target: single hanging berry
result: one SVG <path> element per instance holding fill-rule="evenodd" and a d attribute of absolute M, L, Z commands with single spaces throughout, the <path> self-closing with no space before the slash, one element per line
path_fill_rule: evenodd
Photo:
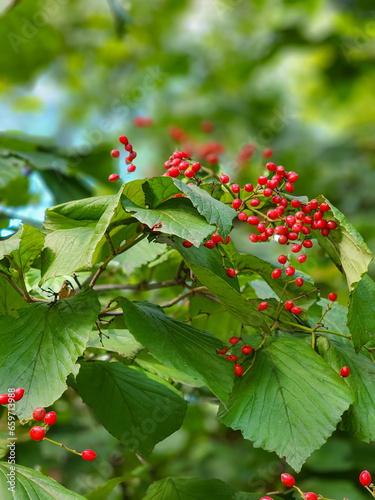
<path fill-rule="evenodd" d="M 115 149 L 111 151 L 110 154 L 113 158 L 117 158 L 121 155 L 120 154 L 119 150 Z"/>
<path fill-rule="evenodd" d="M 45 423 L 48 425 L 54 425 L 56 421 L 56 415 L 54 411 L 47 413 L 44 419 Z"/>
<path fill-rule="evenodd" d="M 345 378 L 349 376 L 350 372 L 350 371 L 349 367 L 345 366 L 341 368 L 340 372 L 341 376 Z"/>
<path fill-rule="evenodd" d="M 240 376 L 243 374 L 243 369 L 241 365 L 237 364 L 236 365 L 235 363 L 234 368 L 235 375 Z"/>
<path fill-rule="evenodd" d="M 93 450 L 84 450 L 82 453 L 82 458 L 87 461 L 92 461 L 96 459 L 97 455 Z"/>
<path fill-rule="evenodd" d="M 258 310 L 260 311 L 263 311 L 267 309 L 268 307 L 268 303 L 264 301 L 265 302 L 261 302 L 258 306 Z"/>
<path fill-rule="evenodd" d="M 126 136 L 122 135 L 119 138 L 119 142 L 122 144 L 126 145 L 128 144 L 128 140 Z"/>
<path fill-rule="evenodd" d="M 225 358 L 228 360 L 233 362 L 237 362 L 237 358 L 238 359 L 236 355 L 230 354 Z"/>
<path fill-rule="evenodd" d="M 226 347 L 222 348 L 224 349 L 218 350 L 218 354 L 223 355 L 227 353 L 228 349 Z"/>
<path fill-rule="evenodd" d="M 252 351 L 253 350 L 251 346 L 247 345 L 244 345 L 241 349 L 242 353 L 246 355 L 250 354 Z"/>
<path fill-rule="evenodd" d="M 304 497 L 303 495 L 304 500 L 317 500 L 317 495 L 315 493 L 311 492 L 304 493 Z"/>
<path fill-rule="evenodd" d="M 328 295 L 328 299 L 332 302 L 336 301 L 337 299 L 337 294 L 335 293 L 331 293 Z"/>
<path fill-rule="evenodd" d="M 189 248 L 193 246 L 193 243 L 189 242 L 191 241 L 185 240 L 184 240 L 182 244 L 185 248 Z"/>
<path fill-rule="evenodd" d="M 18 401 L 23 398 L 24 393 L 24 389 L 22 388 L 17 388 L 14 393 L 14 401 Z"/>
<path fill-rule="evenodd" d="M 239 342 L 239 338 L 235 336 L 234 336 L 229 339 L 229 343 L 233 345 L 237 344 Z"/>
<path fill-rule="evenodd" d="M 114 182 L 118 180 L 120 176 L 117 174 L 111 174 L 108 178 L 108 179 L 110 182 Z"/>
<path fill-rule="evenodd" d="M 281 480 L 284 485 L 288 487 L 293 487 L 295 484 L 295 480 L 293 476 L 289 474 L 285 473 L 284 473 L 282 474 L 281 475 Z"/>
<path fill-rule="evenodd" d="M 370 473 L 366 470 L 365 470 L 361 472 L 359 477 L 360 483 L 364 486 L 369 486 L 371 483 L 371 477 Z"/>
<path fill-rule="evenodd" d="M 236 271 L 232 268 L 228 268 L 226 271 L 227 276 L 231 278 L 234 278 L 236 275 Z"/>
<path fill-rule="evenodd" d="M 45 417 L 46 413 L 45 409 L 41 407 L 36 407 L 38 408 L 35 408 L 32 415 L 33 415 L 33 419 L 37 421 L 43 421 L 44 417 Z"/>
<path fill-rule="evenodd" d="M 39 441 L 43 440 L 45 436 L 45 429 L 39 426 L 33 426 L 30 431 L 30 435 L 31 439 L 36 440 L 34 441 Z"/>
<path fill-rule="evenodd" d="M 229 177 L 225 174 L 221 174 L 220 177 L 220 182 L 224 184 L 227 184 L 229 181 Z"/>
<path fill-rule="evenodd" d="M 0 405 L 7 405 L 9 402 L 9 396 L 6 394 L 1 394 L 0 397 Z"/>

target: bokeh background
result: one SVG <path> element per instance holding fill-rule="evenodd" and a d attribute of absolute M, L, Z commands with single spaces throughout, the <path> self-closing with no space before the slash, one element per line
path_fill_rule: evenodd
<path fill-rule="evenodd" d="M 93 195 L 110 194 L 119 188 L 108 182 L 108 174 L 118 172 L 123 181 L 164 173 L 163 163 L 176 147 L 189 148 L 197 158 L 220 152 L 220 170 L 229 174 L 232 180 L 254 182 L 266 165 L 261 153 L 267 148 L 273 149 L 273 161 L 299 173 L 296 194 L 312 198 L 323 192 L 360 232 L 375 252 L 374 216 L 375 198 L 375 3 L 371 0 L 177 0 L 74 0 L 17 1 L 0 0 L 0 229 L 6 237 L 21 220 L 40 226 L 47 206 Z M 256 449 L 237 434 L 216 423 L 216 406 L 198 399 L 192 390 L 188 417 L 182 429 L 159 445 L 145 464 L 119 446 L 70 392 L 56 406 L 62 416 L 56 434 L 85 447 L 90 440 L 102 458 L 89 466 L 57 449 L 28 442 L 19 445 L 20 464 L 38 468 L 81 494 L 117 475 L 129 477 L 126 485 L 116 487 L 109 499 L 142 498 L 149 483 L 168 475 L 218 477 L 240 490 L 266 492 L 280 488 L 279 474 L 288 468 L 275 455 Z M 364 499 L 364 492 L 357 488 L 358 471 L 375 465 L 373 446 L 351 441 L 337 431 L 324 447 L 309 459 L 300 476 L 301 487 L 322 493 L 329 498 Z M 338 290 L 340 303 L 346 306 L 347 294 L 345 280 L 321 251 L 314 250 L 309 270 L 323 292 Z M 119 145 L 118 135 L 127 134 L 137 153 L 135 174 L 127 174 L 124 157 L 114 161 L 108 152 Z M 240 252 L 268 253 L 262 245 L 250 245 L 246 235 L 236 228 L 234 238 Z"/>

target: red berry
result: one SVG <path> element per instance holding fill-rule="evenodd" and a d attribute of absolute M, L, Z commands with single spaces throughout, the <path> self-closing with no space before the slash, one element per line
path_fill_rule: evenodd
<path fill-rule="evenodd" d="M 337 299 L 337 294 L 335 293 L 331 293 L 328 295 L 328 299 L 332 302 L 336 301 Z"/>
<path fill-rule="evenodd" d="M 254 189 L 252 184 L 248 183 L 246 185 L 245 183 L 244 190 L 247 192 L 252 192 L 253 190 Z"/>
<path fill-rule="evenodd" d="M 212 240 L 208 240 L 205 244 L 206 247 L 210 249 L 213 249 L 216 245 L 216 243 Z"/>
<path fill-rule="evenodd" d="M 226 354 L 226 353 L 228 349 L 225 347 L 221 350 L 218 350 L 218 354 L 222 355 Z"/>
<path fill-rule="evenodd" d="M 263 223 L 259 223 L 257 226 L 257 229 L 260 233 L 265 232 L 266 228 L 264 224 Z"/>
<path fill-rule="evenodd" d="M 293 276 L 295 273 L 295 268 L 292 266 L 288 266 L 285 270 L 286 275 L 289 276 Z"/>
<path fill-rule="evenodd" d="M 220 177 L 220 182 L 224 184 L 227 184 L 229 181 L 229 177 L 225 174 L 221 174 Z"/>
<path fill-rule="evenodd" d="M 324 229 L 326 226 L 326 221 L 323 219 L 321 219 L 317 221 L 316 227 L 319 229 Z"/>
<path fill-rule="evenodd" d="M 348 377 L 349 373 L 350 373 L 350 371 L 349 367 L 345 366 L 341 368 L 340 373 L 342 377 Z"/>
<path fill-rule="evenodd" d="M 219 159 L 217 155 L 215 154 L 210 154 L 206 156 L 206 160 L 211 164 L 215 164 L 218 163 Z"/>
<path fill-rule="evenodd" d="M 126 136 L 122 135 L 119 138 L 119 142 L 122 144 L 126 145 L 128 144 L 128 140 Z"/>
<path fill-rule="evenodd" d="M 326 227 L 331 230 L 333 230 L 337 228 L 337 225 L 335 221 L 328 221 Z"/>
<path fill-rule="evenodd" d="M 267 182 L 268 178 L 265 176 L 260 176 L 258 179 L 258 183 L 261 185 L 265 185 Z"/>
<path fill-rule="evenodd" d="M 45 409 L 41 407 L 37 407 L 33 412 L 33 414 L 32 415 L 34 420 L 39 421 L 43 421 L 44 417 L 45 417 L 46 413 Z"/>
<path fill-rule="evenodd" d="M 290 182 L 288 182 L 285 184 L 285 188 L 288 193 L 292 193 L 294 190 L 294 185 Z"/>
<path fill-rule="evenodd" d="M 253 207 L 258 207 L 260 204 L 260 200 L 255 198 L 255 199 L 250 200 L 250 205 Z"/>
<path fill-rule="evenodd" d="M 296 218 L 293 216 L 290 215 L 285 218 L 285 223 L 286 221 L 287 225 L 291 227 L 296 221 Z"/>
<path fill-rule="evenodd" d="M 273 220 L 277 219 L 278 217 L 278 212 L 277 214 L 276 210 L 269 210 L 267 213 L 268 218 L 272 219 Z"/>
<path fill-rule="evenodd" d="M 118 180 L 120 176 L 117 174 L 111 174 L 108 179 L 110 182 L 114 182 Z"/>
<path fill-rule="evenodd" d="M 113 158 L 118 158 L 120 154 L 119 150 L 115 149 L 111 151 L 110 154 Z"/>
<path fill-rule="evenodd" d="M 296 286 L 300 287 L 303 286 L 304 282 L 303 278 L 299 277 L 298 278 L 297 277 L 295 281 L 296 285 Z"/>
<path fill-rule="evenodd" d="M 189 242 L 191 241 L 185 240 L 184 240 L 182 244 L 185 248 L 189 248 L 193 246 L 193 243 Z"/>
<path fill-rule="evenodd" d="M 278 262 L 281 264 L 285 264 L 287 261 L 287 257 L 284 255 L 280 255 L 278 258 Z"/>
<path fill-rule="evenodd" d="M 194 173 L 196 173 L 200 170 L 201 166 L 199 162 L 196 162 L 192 164 L 191 169 L 192 169 Z"/>
<path fill-rule="evenodd" d="M 281 235 L 278 240 L 278 243 L 284 245 L 287 243 L 288 239 L 285 235 Z"/>
<path fill-rule="evenodd" d="M 240 186 L 237 184 L 232 184 L 231 189 L 233 193 L 239 193 L 240 191 Z"/>
<path fill-rule="evenodd" d="M 241 349 L 242 353 L 246 355 L 250 354 L 252 351 L 253 350 L 251 346 L 247 345 L 244 345 Z"/>
<path fill-rule="evenodd" d="M 270 148 L 265 148 L 262 153 L 262 156 L 265 158 L 270 158 L 272 156 L 273 152 L 274 151 Z"/>
<path fill-rule="evenodd" d="M 1 394 L 0 397 L 0 405 L 7 405 L 9 402 L 9 396 L 6 394 Z"/>
<path fill-rule="evenodd" d="M 173 158 L 172 165 L 173 166 L 179 167 L 181 163 L 182 160 L 179 158 L 175 158 L 174 160 Z"/>
<path fill-rule="evenodd" d="M 260 500 L 274 500 L 270 497 L 261 497 Z"/>
<path fill-rule="evenodd" d="M 133 148 L 131 144 L 129 143 L 128 142 L 125 146 L 125 150 L 129 152 L 132 152 L 133 150 Z"/>
<path fill-rule="evenodd" d="M 257 225 L 259 224 L 259 220 L 258 217 L 254 216 L 249 216 L 248 219 L 249 224 L 253 225 Z"/>
<path fill-rule="evenodd" d="M 279 165 L 278 167 L 277 165 L 276 172 L 276 173 L 280 175 L 280 176 L 284 176 L 285 172 L 285 168 L 283 166 Z"/>
<path fill-rule="evenodd" d="M 271 237 L 274 233 L 274 229 L 272 227 L 268 227 L 270 228 L 267 228 L 265 232 L 268 237 Z"/>
<path fill-rule="evenodd" d="M 294 172 L 289 172 L 288 175 L 288 181 L 291 183 L 295 183 L 298 179 L 298 174 Z"/>
<path fill-rule="evenodd" d="M 238 215 L 239 220 L 243 221 L 247 221 L 248 217 L 246 213 L 242 212 L 241 211 Z"/>
<path fill-rule="evenodd" d="M 292 207 L 295 208 L 299 208 L 301 204 L 301 202 L 297 199 L 293 199 L 291 202 Z"/>
<path fill-rule="evenodd" d="M 316 209 L 317 209 L 319 204 L 318 203 L 316 199 L 314 199 L 310 201 L 310 207 L 315 210 Z"/>
<path fill-rule="evenodd" d="M 317 495 L 315 493 L 311 492 L 306 492 L 308 493 L 304 493 L 304 500 L 317 500 Z"/>
<path fill-rule="evenodd" d="M 95 460 L 97 456 L 95 452 L 92 450 L 84 450 L 82 453 L 82 458 L 87 461 L 91 461 Z"/>
<path fill-rule="evenodd" d="M 264 232 L 260 234 L 259 237 L 260 241 L 264 242 L 268 241 L 268 237 L 266 233 Z"/>
<path fill-rule="evenodd" d="M 254 243 L 259 241 L 259 236 L 255 234 L 251 234 L 249 237 L 250 241 L 254 242 Z"/>
<path fill-rule="evenodd" d="M 325 212 L 329 210 L 330 208 L 330 207 L 327 203 L 323 202 L 320 206 L 319 209 L 323 212 Z"/>
<path fill-rule="evenodd" d="M 56 421 L 56 414 L 53 410 L 52 412 L 47 413 L 44 419 L 44 422 L 48 425 L 54 425 Z"/>
<path fill-rule="evenodd" d="M 241 200 L 237 198 L 238 199 L 234 199 L 232 203 L 232 207 L 236 210 L 240 208 L 242 204 L 242 201 Z"/>
<path fill-rule="evenodd" d="M 178 167 L 180 171 L 184 171 L 189 168 L 190 165 L 189 164 L 187 161 L 181 161 L 181 162 L 178 166 Z"/>
<path fill-rule="evenodd" d="M 233 345 L 237 344 L 239 342 L 239 338 L 235 336 L 234 336 L 229 339 L 229 343 Z"/>
<path fill-rule="evenodd" d="M 265 188 L 263 192 L 263 194 L 265 197 L 269 197 L 272 196 L 273 192 L 272 189 L 268 188 Z"/>
<path fill-rule="evenodd" d="M 288 487 L 293 487 L 295 483 L 295 479 L 290 474 L 284 473 L 282 474 L 281 475 L 281 480 L 284 485 Z"/>
<path fill-rule="evenodd" d="M 266 302 L 261 302 L 258 306 L 258 310 L 261 311 L 263 311 L 267 309 L 268 307 L 268 303 Z"/>
<path fill-rule="evenodd" d="M 130 173 L 134 172 L 136 170 L 136 166 L 132 164 L 129 164 L 127 168 L 127 172 Z"/>
<path fill-rule="evenodd" d="M 306 248 L 311 248 L 313 245 L 311 240 L 306 240 L 301 244 Z"/>
<path fill-rule="evenodd" d="M 367 486 L 371 484 L 371 477 L 370 473 L 366 470 L 362 471 L 359 477 L 360 482 L 363 486 Z"/>
<path fill-rule="evenodd" d="M 238 359 L 236 355 L 231 354 L 227 356 L 226 359 L 230 361 L 237 362 L 237 358 Z"/>
<path fill-rule="evenodd" d="M 169 167 L 168 173 L 170 177 L 175 178 L 179 176 L 180 175 L 180 171 L 178 167 L 174 166 L 173 165 L 170 169 Z"/>
<path fill-rule="evenodd" d="M 275 163 L 271 162 L 269 162 L 266 164 L 266 168 L 270 171 L 276 171 L 276 167 Z"/>
<path fill-rule="evenodd" d="M 194 177 L 195 173 L 192 169 L 189 169 L 184 172 L 185 177 L 190 178 Z"/>
<path fill-rule="evenodd" d="M 291 248 L 291 250 L 293 253 L 297 253 L 301 251 L 302 248 L 301 245 L 297 244 L 293 244 Z"/>
<path fill-rule="evenodd" d="M 235 375 L 240 376 L 243 374 L 243 369 L 241 365 L 237 364 L 236 365 L 235 363 L 234 368 Z"/>
<path fill-rule="evenodd" d="M 298 239 L 298 234 L 294 232 L 290 232 L 288 235 L 289 240 L 293 240 L 293 241 L 297 239 Z"/>
<path fill-rule="evenodd" d="M 286 301 L 285 306 L 286 310 L 290 311 L 294 306 L 294 302 L 290 300 L 291 301 Z"/>
<path fill-rule="evenodd" d="M 319 210 L 314 213 L 314 220 L 317 221 L 323 218 L 324 212 L 320 210 Z"/>
<path fill-rule="evenodd" d="M 236 271 L 232 268 L 228 268 L 226 271 L 227 276 L 231 278 L 234 278 L 236 275 Z"/>
<path fill-rule="evenodd" d="M 211 239 L 216 243 L 223 243 L 223 239 L 218 232 L 212 234 Z"/>
<path fill-rule="evenodd" d="M 300 255 L 297 259 L 298 262 L 300 263 L 304 263 L 306 261 L 307 257 L 306 255 Z"/>
<path fill-rule="evenodd" d="M 15 390 L 14 397 L 14 401 L 18 401 L 23 398 L 24 393 L 24 389 L 23 388 L 19 388 Z"/>
<path fill-rule="evenodd" d="M 272 272 L 271 276 L 273 279 L 277 279 L 281 276 L 282 272 L 281 269 L 274 269 Z"/>
<path fill-rule="evenodd" d="M 228 235 L 224 244 L 227 245 L 231 240 L 230 236 Z"/>
<path fill-rule="evenodd" d="M 302 309 L 300 307 L 296 306 L 292 308 L 291 311 L 294 315 L 300 315 L 302 311 Z"/>
<path fill-rule="evenodd" d="M 34 441 L 39 441 L 43 440 L 45 436 L 45 429 L 39 426 L 33 426 L 30 431 L 30 435 L 31 439 L 36 440 Z"/>

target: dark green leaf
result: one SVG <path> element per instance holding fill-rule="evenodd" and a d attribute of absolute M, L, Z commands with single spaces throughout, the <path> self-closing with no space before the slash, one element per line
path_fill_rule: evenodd
<path fill-rule="evenodd" d="M 230 500 L 234 498 L 235 491 L 221 480 L 215 479 L 185 478 L 174 478 L 168 477 L 151 485 L 148 490 L 144 500 L 218 500 Z"/>
<path fill-rule="evenodd" d="M 306 459 L 313 451 L 321 446 L 333 432 L 343 413 L 350 405 L 352 398 L 350 391 L 340 377 L 305 341 L 293 338 L 281 337 L 270 342 L 257 353 L 254 364 L 245 376 L 237 381 L 227 407 L 221 406 L 219 416 L 222 422 L 236 430 L 241 430 L 245 438 L 253 441 L 255 447 L 261 447 L 269 451 L 274 451 L 281 457 L 285 456 L 287 461 L 295 470 L 299 471 Z"/>
<path fill-rule="evenodd" d="M 45 239 L 39 230 L 31 226 L 23 225 L 15 234 L 6 240 L 0 241 L 0 259 L 7 257 L 13 269 L 20 269 L 22 273 L 26 273 L 37 256 L 41 253 Z"/>
<path fill-rule="evenodd" d="M 155 445 L 177 430 L 181 426 L 186 410 L 186 402 L 178 391 L 158 377 L 133 366 L 126 366 L 118 362 L 95 361 L 82 364 L 77 380 L 80 395 L 85 402 L 93 407 L 98 418 L 106 429 L 129 448 L 145 456 L 151 453 Z"/>
<path fill-rule="evenodd" d="M 348 311 L 348 327 L 352 336 L 353 343 L 357 354 L 364 345 L 375 335 L 375 282 L 366 274 L 358 283 L 350 295 Z"/>
<path fill-rule="evenodd" d="M 79 367 L 75 364 L 77 357 L 83 353 L 95 320 L 100 309 L 100 305 L 96 297 L 96 293 L 88 288 L 70 298 L 65 300 L 60 300 L 52 306 L 47 303 L 38 303 L 19 310 L 19 318 L 16 319 L 10 316 L 0 316 L 0 379 L 4 391 L 13 387 L 21 387 L 25 388 L 25 394 L 21 401 L 16 403 L 16 413 L 21 418 L 29 418 L 36 406 L 48 407 L 66 390 L 66 378 L 70 372 L 76 374 Z"/>
<path fill-rule="evenodd" d="M 226 401 L 233 385 L 233 367 L 217 355 L 217 349 L 222 349 L 223 343 L 209 333 L 197 330 L 184 323 L 165 315 L 161 308 L 146 302 L 135 303 L 123 298 L 117 299 L 124 312 L 126 323 L 130 331 L 138 341 L 149 348 L 156 359 L 168 366 L 204 382 L 219 398 Z"/>

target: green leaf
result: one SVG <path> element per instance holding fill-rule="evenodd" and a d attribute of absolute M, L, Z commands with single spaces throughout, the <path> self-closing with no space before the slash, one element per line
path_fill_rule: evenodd
<path fill-rule="evenodd" d="M 16 233 L 6 240 L 0 241 L 0 259 L 7 258 L 14 269 L 20 269 L 24 273 L 28 271 L 36 257 L 41 253 L 44 242 L 44 237 L 38 229 L 28 225 L 23 225 Z"/>
<path fill-rule="evenodd" d="M 123 195 L 135 204 L 144 208 L 155 208 L 161 203 L 172 196 L 180 192 L 178 188 L 174 185 L 172 177 L 157 176 L 149 179 L 139 179 L 126 184 L 125 183 Z"/>
<path fill-rule="evenodd" d="M 319 338 L 317 344 L 320 352 L 324 357 L 330 366 L 338 373 L 343 366 L 348 366 L 350 370 L 349 376 L 344 379 L 346 384 L 350 387 L 354 396 L 354 400 L 348 411 L 344 414 L 343 421 L 345 427 L 353 437 L 368 442 L 375 441 L 375 363 L 364 355 L 355 353 L 352 347 L 338 342 L 332 341 L 328 344 L 323 338 Z"/>
<path fill-rule="evenodd" d="M 179 189 L 181 191 L 186 194 L 201 215 L 203 215 L 210 224 L 217 224 L 219 234 L 225 239 L 231 230 L 232 226 L 232 222 L 235 217 L 237 217 L 237 213 L 234 209 L 223 203 L 217 200 L 204 190 L 196 186 L 190 186 L 174 178 L 174 183 Z"/>
<path fill-rule="evenodd" d="M 18 310 L 28 306 L 27 302 L 23 298 L 10 284 L 7 279 L 0 275 L 0 315 L 10 315 L 18 318 Z M 1 347 L 0 350 L 1 353 Z"/>
<path fill-rule="evenodd" d="M 155 209 L 150 209 L 139 207 L 129 200 L 123 200 L 123 208 L 138 220 L 151 228 L 156 224 L 162 223 L 157 231 L 168 234 L 175 235 L 183 239 L 187 239 L 198 247 L 202 242 L 206 238 L 216 230 L 215 226 L 209 225 L 206 221 L 196 210 L 192 205 L 190 201 L 184 198 L 178 198 L 169 200 L 160 205 Z"/>
<path fill-rule="evenodd" d="M 308 456 L 322 445 L 333 432 L 343 413 L 349 406 L 352 399 L 350 391 L 337 373 L 303 340 L 287 337 L 281 337 L 270 342 L 257 353 L 254 364 L 245 376 L 236 382 L 234 390 L 226 407 L 222 405 L 218 412 L 221 422 L 235 430 L 241 430 L 245 438 L 251 440 L 255 447 L 261 447 L 269 451 L 274 451 L 281 457 L 285 457 L 290 466 L 299 471 Z"/>
<path fill-rule="evenodd" d="M 165 365 L 204 382 L 221 400 L 226 401 L 233 385 L 233 367 L 217 355 L 217 349 L 222 349 L 223 343 L 209 333 L 197 330 L 188 325 L 170 317 L 164 314 L 161 308 L 146 302 L 135 303 L 123 298 L 116 298 L 119 304 L 123 310 L 127 326 L 136 339 L 151 350 L 153 356 Z"/>
<path fill-rule="evenodd" d="M 127 330 L 115 329 L 112 328 L 103 330 L 102 342 L 101 344 L 99 333 L 96 329 L 90 332 L 90 337 L 86 347 L 98 348 L 119 353 L 119 354 L 130 358 L 135 352 L 139 351 L 142 347 Z"/>
<path fill-rule="evenodd" d="M 353 343 L 357 354 L 364 345 L 370 340 L 370 337 L 374 338 L 375 332 L 375 282 L 366 274 L 358 283 L 355 288 L 351 293 L 349 298 L 348 315 L 348 327 L 352 336 Z"/>
<path fill-rule="evenodd" d="M 166 245 L 145 239 L 134 246 L 130 248 L 124 253 L 119 255 L 115 258 L 113 262 L 118 262 L 124 270 L 126 274 L 130 274 L 136 269 L 152 261 L 165 252 L 166 248 Z"/>
<path fill-rule="evenodd" d="M 211 271 L 207 269 L 192 265 L 192 269 L 198 280 L 210 290 L 210 292 L 218 298 L 222 304 L 224 308 L 243 324 L 251 324 L 253 327 L 258 328 L 263 331 L 269 332 L 269 327 L 264 316 L 258 310 L 259 301 L 252 299 L 247 300 L 224 280 L 216 275 Z"/>
<path fill-rule="evenodd" d="M 71 273 L 78 270 L 89 269 L 104 256 L 101 253 L 103 247 L 106 251 L 105 256 L 109 256 L 110 250 L 104 234 L 114 225 L 125 221 L 129 216 L 122 210 L 120 202 L 122 189 L 116 195 L 91 198 L 71 202 L 51 208 L 46 211 L 46 217 L 43 227 L 43 231 L 46 236 L 45 246 L 42 256 L 42 273 L 43 281 L 53 277 Z"/>
<path fill-rule="evenodd" d="M 373 256 L 362 237 L 354 227 L 349 223 L 341 212 L 337 209 L 322 195 L 317 198 L 320 203 L 327 202 L 331 208 L 325 215 L 325 220 L 332 220 L 336 222 L 338 226 L 335 230 L 331 230 L 330 234 L 324 238 L 319 231 L 315 231 L 315 235 L 321 247 L 324 249 L 340 271 L 346 275 L 348 285 L 349 289 L 353 289 L 354 284 L 358 282 L 367 271 L 369 264 L 372 260 Z"/>
<path fill-rule="evenodd" d="M 332 305 L 331 309 L 324 318 L 323 322 L 325 329 L 341 333 L 350 336 L 350 333 L 346 324 L 347 319 L 348 309 L 336 302 Z M 308 313 L 308 319 L 309 325 L 313 328 L 316 326 L 322 315 L 323 311 L 325 311 L 332 302 L 322 297 L 319 301 L 309 308 Z M 338 339 L 338 337 L 333 335 L 327 334 L 331 338 L 336 339 L 342 342 L 351 344 L 351 341 L 341 337 Z"/>
<path fill-rule="evenodd" d="M 77 374 L 79 367 L 75 363 L 78 356 L 82 355 L 89 337 L 89 333 L 100 310 L 100 305 L 94 291 L 86 288 L 71 298 L 64 300 L 59 300 L 53 305 L 46 303 L 38 303 L 19 310 L 19 318 L 16 319 L 10 316 L 0 316 L 0 379 L 4 392 L 13 387 L 24 387 L 25 395 L 16 405 L 16 413 L 21 418 L 29 418 L 36 406 L 48 407 L 66 390 L 66 378 L 70 373 Z"/>
<path fill-rule="evenodd" d="M 83 496 L 67 489 L 51 478 L 46 476 L 40 472 L 20 465 L 12 465 L 5 462 L 0 462 L 0 498 L 10 500 L 85 500 Z M 15 483 L 13 491 L 8 489 L 13 485 L 8 484 L 9 474 L 15 473 Z"/>
<path fill-rule="evenodd" d="M 43 170 L 39 173 L 53 194 L 55 204 L 61 204 L 72 200 L 76 200 L 89 197 L 92 195 L 92 190 L 87 187 L 85 183 L 80 177 L 76 176 L 67 175 L 61 172 L 51 169 L 49 170 Z"/>
<path fill-rule="evenodd" d="M 158 377 L 133 366 L 126 366 L 118 362 L 95 361 L 83 363 L 77 377 L 79 392 L 85 403 L 92 406 L 99 420 L 109 432 L 132 450 L 146 456 L 151 453 L 155 445 L 180 428 L 186 412 L 186 402 L 178 391 Z"/>
<path fill-rule="evenodd" d="M 151 484 L 144 499 L 145 500 L 229 500 L 233 499 L 235 492 L 232 488 L 222 481 L 217 479 L 185 478 L 175 478 L 169 477 Z"/>
<path fill-rule="evenodd" d="M 90 492 L 85 494 L 85 498 L 89 500 L 103 500 L 107 499 L 110 494 L 117 485 L 127 480 L 127 477 L 117 477 L 108 480 L 105 484 L 96 488 Z"/>

